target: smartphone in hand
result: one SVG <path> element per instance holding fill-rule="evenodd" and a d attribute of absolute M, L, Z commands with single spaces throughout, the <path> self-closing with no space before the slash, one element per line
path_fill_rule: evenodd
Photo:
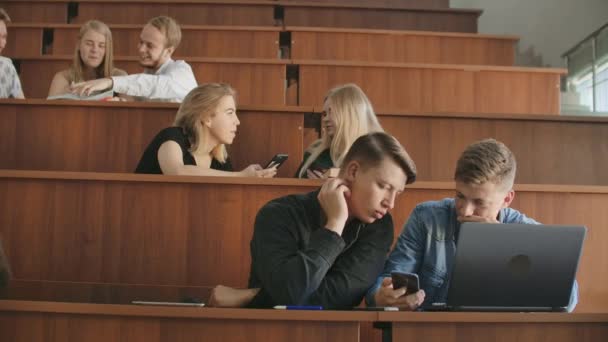
<path fill-rule="evenodd" d="M 407 291 L 406 294 L 411 294 L 419 291 L 420 287 L 419 282 L 419 278 L 417 274 L 412 273 L 396 272 L 392 272 L 391 275 L 394 289 L 398 289 L 404 287 L 405 287 Z"/>
<path fill-rule="evenodd" d="M 268 163 L 265 167 L 266 169 L 271 167 L 276 165 L 277 169 L 288 159 L 288 154 L 284 154 L 278 153 L 280 154 L 276 154 Z"/>

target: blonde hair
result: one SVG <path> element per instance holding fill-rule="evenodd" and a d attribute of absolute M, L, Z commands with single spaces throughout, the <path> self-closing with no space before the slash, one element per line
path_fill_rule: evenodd
<path fill-rule="evenodd" d="M 512 189 L 516 173 L 516 161 L 513 154 L 506 145 L 494 139 L 487 139 L 473 143 L 467 147 L 458 160 L 454 177 L 456 181 L 460 181 L 466 184 L 472 184 L 479 185 L 488 182 L 503 186 L 508 189 Z"/>
<path fill-rule="evenodd" d="M 325 134 L 308 148 L 309 156 L 302 166 L 298 177 L 303 177 L 309 167 L 323 151 L 329 148 L 332 161 L 335 167 L 340 167 L 344 157 L 354 141 L 361 136 L 373 132 L 382 132 L 383 130 L 379 123 L 370 101 L 362 90 L 355 84 L 351 83 L 335 87 L 328 92 L 325 101 L 325 107 L 330 107 L 336 123 L 335 132 L 333 138 Z"/>
<path fill-rule="evenodd" d="M 80 82 L 85 81 L 84 76 L 84 72 L 85 66 L 80 54 L 80 46 L 83 38 L 86 33 L 91 30 L 103 35 L 105 38 L 105 54 L 102 62 L 99 66 L 95 68 L 95 79 L 103 78 L 107 78 L 113 75 L 114 70 L 113 59 L 113 47 L 112 34 L 108 26 L 103 22 L 96 20 L 89 20 L 83 24 L 79 31 L 78 42 L 76 46 L 72 65 L 68 72 L 68 80 L 71 82 Z"/>
<path fill-rule="evenodd" d="M 11 22 L 10 16 L 8 14 L 3 8 L 0 8 L 0 21 L 4 21 L 6 23 Z"/>
<path fill-rule="evenodd" d="M 219 83 L 207 83 L 199 86 L 190 91 L 183 101 L 179 108 L 174 122 L 174 126 L 181 127 L 188 138 L 190 142 L 190 153 L 197 150 L 205 132 L 201 121 L 209 117 L 213 117 L 221 99 L 226 96 L 236 97 L 236 92 L 230 85 Z M 227 158 L 227 152 L 224 144 L 219 144 L 212 149 L 211 155 L 221 163 L 225 163 Z"/>
<path fill-rule="evenodd" d="M 173 18 L 166 16 L 158 16 L 149 20 L 147 24 L 152 26 L 159 30 L 166 38 L 165 48 L 173 47 L 175 49 L 178 47 L 181 41 L 181 30 L 179 25 Z"/>

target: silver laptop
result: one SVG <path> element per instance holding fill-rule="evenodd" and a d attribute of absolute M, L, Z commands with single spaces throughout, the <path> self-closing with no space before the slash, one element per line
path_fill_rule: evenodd
<path fill-rule="evenodd" d="M 583 226 L 466 223 L 461 225 L 457 245 L 456 257 L 447 297 L 447 303 L 433 303 L 432 309 L 460 311 L 565 311 L 568 304 L 577 271 L 586 230 Z"/>

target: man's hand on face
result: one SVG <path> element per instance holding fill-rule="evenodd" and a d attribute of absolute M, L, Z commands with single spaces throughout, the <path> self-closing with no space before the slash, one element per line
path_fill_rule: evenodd
<path fill-rule="evenodd" d="M 412 311 L 417 309 L 423 302 L 425 298 L 425 293 L 423 289 L 411 294 L 406 294 L 406 288 L 393 289 L 392 279 L 387 277 L 383 279 L 381 286 L 376 293 L 374 297 L 377 306 L 381 306 L 383 307 L 390 306 Z"/>
<path fill-rule="evenodd" d="M 350 190 L 343 179 L 339 178 L 333 178 L 326 181 L 323 185 L 318 195 L 318 199 L 323 210 L 327 218 L 326 228 L 335 232 L 339 235 L 341 235 L 348 218 L 348 208 L 346 200 L 346 197 L 350 196 Z"/>
<path fill-rule="evenodd" d="M 460 223 L 468 222 L 489 223 L 499 223 L 499 221 L 495 218 L 490 218 L 479 216 L 474 215 L 471 215 L 467 216 L 458 216 L 457 219 Z"/>
<path fill-rule="evenodd" d="M 73 84 L 70 87 L 71 92 L 80 96 L 88 96 L 95 92 L 100 91 L 104 91 L 109 89 L 113 87 L 113 82 L 111 78 L 104 78 Z"/>

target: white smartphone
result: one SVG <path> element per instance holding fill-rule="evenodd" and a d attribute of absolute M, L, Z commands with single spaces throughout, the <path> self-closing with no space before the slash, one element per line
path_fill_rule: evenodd
<path fill-rule="evenodd" d="M 195 303 L 173 302 L 167 302 L 145 301 L 133 301 L 130 303 L 140 305 L 147 305 L 168 306 L 176 306 L 195 307 L 204 307 L 206 303 Z"/>

